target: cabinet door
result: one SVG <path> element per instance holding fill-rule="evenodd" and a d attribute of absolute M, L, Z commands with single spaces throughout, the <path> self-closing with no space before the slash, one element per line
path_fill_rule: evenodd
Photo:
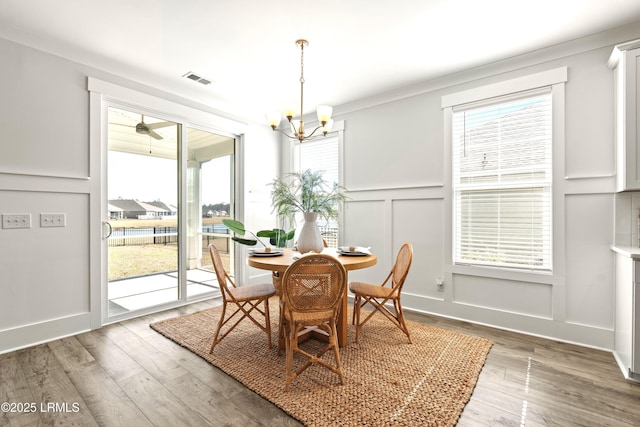
<path fill-rule="evenodd" d="M 636 281 L 633 287 L 633 293 L 632 298 L 633 302 L 632 317 L 632 328 L 631 357 L 630 376 L 640 380 L 640 313 L 638 313 L 640 310 L 640 283 L 637 282 L 639 279 L 636 275 Z"/>
<path fill-rule="evenodd" d="M 616 138 L 618 142 L 618 190 L 640 190 L 640 136 L 638 132 L 638 124 L 640 120 L 640 110 L 637 106 L 637 102 L 640 101 L 640 86 L 638 82 L 640 78 L 640 48 L 622 51 L 622 57 L 615 71 L 616 87 Z"/>

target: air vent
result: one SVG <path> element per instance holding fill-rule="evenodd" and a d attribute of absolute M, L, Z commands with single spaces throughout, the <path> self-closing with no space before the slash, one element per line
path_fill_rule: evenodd
<path fill-rule="evenodd" d="M 185 77 L 189 79 L 204 85 L 208 85 L 212 83 L 212 80 L 204 78 L 190 71 L 182 76 Z"/>

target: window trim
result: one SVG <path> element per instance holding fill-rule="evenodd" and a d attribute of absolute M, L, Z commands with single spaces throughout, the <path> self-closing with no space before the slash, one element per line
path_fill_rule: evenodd
<path fill-rule="evenodd" d="M 448 180 L 447 205 L 448 213 L 444 224 L 449 234 L 444 248 L 447 255 L 447 263 L 452 274 L 462 274 L 474 276 L 516 280 L 550 284 L 555 282 L 554 276 L 563 274 L 562 264 L 558 262 L 558 258 L 563 253 L 564 245 L 561 234 L 563 230 L 561 224 L 564 214 L 562 202 L 563 192 L 559 187 L 564 161 L 564 85 L 568 80 L 568 67 L 565 66 L 545 71 L 445 95 L 441 99 L 441 106 L 443 110 L 444 135 L 445 151 L 445 172 Z M 454 264 L 454 244 L 453 179 L 452 126 L 454 107 L 462 104 L 486 102 L 493 98 L 506 96 L 545 87 L 551 87 L 552 99 L 552 214 L 552 243 L 552 270 L 543 270 L 477 265 Z"/>

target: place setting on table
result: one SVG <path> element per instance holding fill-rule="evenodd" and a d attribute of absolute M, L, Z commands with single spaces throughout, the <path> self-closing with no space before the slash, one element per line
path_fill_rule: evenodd
<path fill-rule="evenodd" d="M 364 256 L 371 255 L 371 247 L 355 246 L 341 246 L 337 248 L 336 253 L 340 255 L 349 256 Z"/>
<path fill-rule="evenodd" d="M 249 256 L 264 257 L 271 257 L 280 256 L 284 253 L 282 249 L 276 249 L 268 247 L 264 247 L 266 248 L 258 249 L 252 249 L 248 250 Z"/>

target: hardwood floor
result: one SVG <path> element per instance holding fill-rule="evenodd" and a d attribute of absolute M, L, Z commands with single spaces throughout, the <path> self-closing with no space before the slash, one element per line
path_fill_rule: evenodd
<path fill-rule="evenodd" d="M 0 403 L 9 402 L 11 413 L 3 405 L 0 417 L 0 426 L 78 425 L 127 426 L 301 426 L 297 421 L 189 351 L 166 339 L 148 327 L 151 322 L 219 305 L 217 299 L 106 326 L 98 330 L 9 353 L 0 356 Z M 640 426 L 640 384 L 624 381 L 611 353 L 576 346 L 437 317 L 408 313 L 409 319 L 488 338 L 494 342 L 472 397 L 458 422 L 458 426 Z"/>

